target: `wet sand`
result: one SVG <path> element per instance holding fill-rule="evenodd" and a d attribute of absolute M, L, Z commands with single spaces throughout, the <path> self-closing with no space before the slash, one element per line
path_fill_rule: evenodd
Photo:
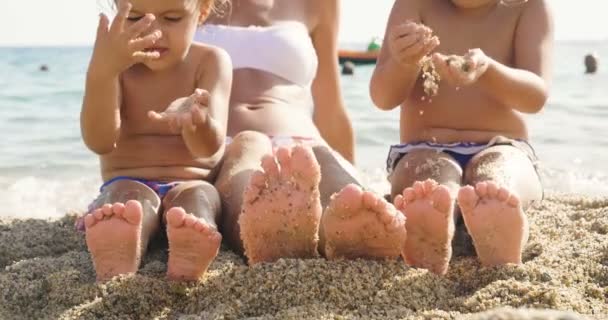
<path fill-rule="evenodd" d="M 198 283 L 186 284 L 170 283 L 164 280 L 167 257 L 165 241 L 160 237 L 150 248 L 138 275 L 129 277 L 118 277 L 104 284 L 96 284 L 91 261 L 86 249 L 83 235 L 73 231 L 73 214 L 54 221 L 32 220 L 0 220 L 0 319 L 242 319 L 490 319 L 608 319 L 608 199 L 591 199 L 578 196 L 552 195 L 546 200 L 530 209 L 531 236 L 524 255 L 524 265 L 487 269 L 481 268 L 470 252 L 459 245 L 458 256 L 453 258 L 447 276 L 439 277 L 404 265 L 402 261 L 386 262 L 361 261 L 282 260 L 249 268 L 239 256 L 224 248 L 205 276 Z"/>

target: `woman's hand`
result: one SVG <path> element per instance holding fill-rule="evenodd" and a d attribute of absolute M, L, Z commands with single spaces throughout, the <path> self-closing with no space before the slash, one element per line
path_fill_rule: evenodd
<path fill-rule="evenodd" d="M 439 39 L 432 35 L 432 30 L 422 24 L 408 21 L 395 27 L 391 30 L 388 43 L 392 58 L 396 60 L 401 65 L 407 67 L 417 66 L 420 60 L 427 55 L 439 45 Z"/>
<path fill-rule="evenodd" d="M 464 56 L 452 55 L 447 56 L 436 52 L 432 57 L 436 72 L 440 75 L 441 79 L 456 87 L 466 86 L 475 83 L 487 70 L 491 60 L 481 49 L 471 49 Z"/>
<path fill-rule="evenodd" d="M 110 25 L 108 18 L 104 14 L 100 14 L 100 19 L 90 67 L 96 71 L 96 74 L 108 74 L 112 76 L 116 76 L 131 66 L 135 64 L 159 58 L 159 52 L 146 52 L 145 49 L 153 45 L 162 35 L 161 30 L 156 30 L 150 33 L 143 35 L 150 27 L 155 18 L 153 14 L 147 14 L 130 26 L 126 26 L 129 13 L 131 9 L 131 4 L 125 0 L 120 0 L 118 3 L 118 11 L 116 16 Z"/>
<path fill-rule="evenodd" d="M 209 123 L 208 107 L 210 98 L 210 96 L 208 92 L 202 89 L 196 89 L 192 96 L 180 98 L 171 103 L 164 112 L 158 113 L 154 111 L 149 111 L 148 114 L 149 118 L 155 121 L 166 122 L 173 133 L 179 133 L 183 130 L 188 130 L 192 132 L 196 131 L 197 127 L 203 127 Z"/>

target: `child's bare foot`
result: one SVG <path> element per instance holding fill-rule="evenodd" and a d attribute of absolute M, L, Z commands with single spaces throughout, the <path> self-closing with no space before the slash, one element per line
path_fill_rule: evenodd
<path fill-rule="evenodd" d="M 527 242 L 528 234 L 528 226 L 527 219 L 520 205 L 519 199 L 504 188 L 500 188 L 493 182 L 479 182 L 476 187 L 466 186 L 460 189 L 458 200 L 467 229 L 473 240 L 479 258 L 483 266 L 493 266 L 511 263 L 521 264 L 521 256 L 523 245 Z"/>
<path fill-rule="evenodd" d="M 334 195 L 322 219 L 325 241 L 325 253 L 328 259 L 343 258 L 395 258 L 399 256 L 405 242 L 406 237 L 405 220 L 404 216 L 382 198 L 372 192 L 362 191 L 360 187 L 352 184 L 342 189 L 338 194 Z"/>
<path fill-rule="evenodd" d="M 135 273 L 139 267 L 140 259 L 141 232 L 143 212 L 141 204 L 137 201 L 131 200 L 125 203 L 106 204 L 102 207 L 85 216 L 86 242 L 92 257 L 98 281 L 108 280 L 117 275 Z"/>
<path fill-rule="evenodd" d="M 407 237 L 402 255 L 406 262 L 410 265 L 427 269 L 434 273 L 442 275 L 446 273 L 452 252 L 451 242 L 454 234 L 454 225 L 453 214 L 454 202 L 447 188 L 438 184 L 431 179 L 424 182 L 417 182 L 410 188 L 406 188 L 403 193 L 395 198 L 395 207 L 404 213 L 406 220 Z"/>
<path fill-rule="evenodd" d="M 294 257 L 301 258 L 318 256 L 317 248 L 318 242 L 318 232 L 321 209 L 318 185 L 320 181 L 320 169 L 311 149 L 296 145 L 293 149 L 279 148 L 276 153 L 278 165 L 273 156 L 266 156 L 262 161 L 263 171 L 259 171 L 253 174 L 249 185 L 246 189 L 244 194 L 243 211 L 239 218 L 242 239 L 246 255 L 251 265 L 260 262 L 271 262 L 281 258 L 287 258 Z"/>
<path fill-rule="evenodd" d="M 205 272 L 210 264 L 218 253 L 222 238 L 220 234 L 215 228 L 210 226 L 202 220 L 186 213 L 182 207 L 175 207 L 168 210 L 166 215 L 167 225 L 167 234 L 169 245 L 169 253 L 167 277 L 172 280 L 189 280 L 194 281 L 199 279 Z"/>

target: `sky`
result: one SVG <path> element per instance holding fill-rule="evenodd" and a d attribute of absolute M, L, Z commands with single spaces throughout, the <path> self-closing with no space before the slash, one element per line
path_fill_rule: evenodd
<path fill-rule="evenodd" d="M 101 0 L 38 0 L 34 1 L 8 0 L 0 0 L 0 11 L 2 15 L 0 22 L 0 46 L 47 45 L 89 45 L 93 43 L 100 8 L 99 4 Z M 608 39 L 608 23 L 606 15 L 608 11 L 608 0 L 550 0 L 555 18 L 557 40 L 589 40 Z M 366 42 L 374 36 L 383 36 L 386 21 L 394 0 L 342 0 L 342 8 L 340 41 L 345 43 Z"/>

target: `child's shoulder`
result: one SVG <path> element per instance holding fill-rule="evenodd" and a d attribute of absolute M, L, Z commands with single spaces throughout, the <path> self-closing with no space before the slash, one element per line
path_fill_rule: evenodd
<path fill-rule="evenodd" d="M 223 49 L 218 47 L 196 42 L 193 42 L 191 46 L 189 54 L 189 59 L 192 63 L 196 63 L 197 65 L 206 66 L 210 67 L 215 65 L 224 68 L 232 68 L 231 60 L 227 52 Z"/>
<path fill-rule="evenodd" d="M 550 10 L 549 0 L 528 0 L 530 1 L 526 1 L 526 3 L 522 5 L 522 12 L 532 15 L 545 15 L 549 14 Z"/>

